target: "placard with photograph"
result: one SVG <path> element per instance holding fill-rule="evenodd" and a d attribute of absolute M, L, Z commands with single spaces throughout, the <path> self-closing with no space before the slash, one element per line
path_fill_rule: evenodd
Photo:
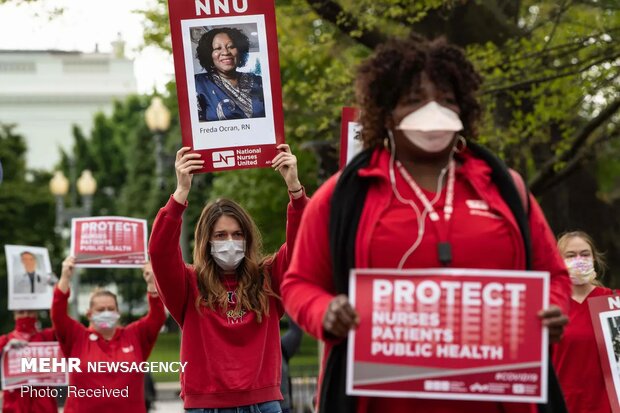
<path fill-rule="evenodd" d="M 23 365 L 23 359 L 38 367 L 40 358 L 49 366 L 54 360 L 59 366 L 66 362 L 58 342 L 32 342 L 24 347 L 17 349 L 12 349 L 2 353 L 1 366 L 2 364 L 1 377 L 2 389 L 6 390 L 18 388 L 22 386 L 66 386 L 68 383 L 68 371 L 59 371 L 62 369 L 42 369 L 47 371 L 35 371 L 40 369 L 31 367 Z"/>
<path fill-rule="evenodd" d="M 406 270 L 384 269 L 353 269 L 350 274 L 349 297 L 360 318 L 360 325 L 348 335 L 347 394 L 366 396 L 545 403 L 547 398 L 548 334 L 536 312 L 548 306 L 549 286 L 549 272 L 463 269 L 426 269 Z"/>
<path fill-rule="evenodd" d="M 277 151 L 276 146 L 284 141 L 284 129 L 274 0 L 251 2 L 247 0 L 197 0 L 193 1 L 169 0 L 169 6 L 171 30 L 179 104 L 179 113 L 184 146 L 188 146 L 202 155 L 205 164 L 201 172 L 269 166 Z"/>
<path fill-rule="evenodd" d="M 106 217 L 73 218 L 71 229 L 71 253 L 75 258 L 75 266 L 85 268 L 140 268 L 148 261 L 147 250 L 147 221 L 143 219 L 110 216 Z"/>
<path fill-rule="evenodd" d="M 605 380 L 606 388 L 612 410 L 613 413 L 620 413 L 620 295 L 616 294 L 608 296 L 592 297 L 587 300 L 597 343 L 599 352 L 599 356 Z"/>
<path fill-rule="evenodd" d="M 340 155 L 340 168 L 342 169 L 352 159 L 363 149 L 363 144 L 361 140 L 361 133 L 362 127 L 358 121 L 359 111 L 357 108 L 349 107 L 343 107 L 341 119 Z"/>
<path fill-rule="evenodd" d="M 52 271 L 48 250 L 42 247 L 18 245 L 5 245 L 5 250 L 8 280 L 8 310 L 33 310 L 42 309 L 49 310 L 51 306 L 53 288 L 58 279 Z"/>

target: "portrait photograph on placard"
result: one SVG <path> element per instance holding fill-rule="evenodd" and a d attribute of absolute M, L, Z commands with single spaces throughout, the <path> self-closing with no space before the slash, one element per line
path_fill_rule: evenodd
<path fill-rule="evenodd" d="M 15 245 L 5 245 L 8 281 L 8 304 L 9 310 L 32 309 L 50 309 L 53 287 L 57 280 L 52 271 L 48 250 L 42 247 Z"/>
<path fill-rule="evenodd" d="M 605 346 L 605 351 L 606 357 L 601 357 L 602 361 L 606 359 L 609 365 L 609 369 L 611 374 L 611 380 L 617 398 L 620 394 L 620 310 L 610 311 L 599 313 L 600 322 L 600 326 L 602 330 Z M 600 345 L 598 350 L 601 350 Z"/>
<path fill-rule="evenodd" d="M 235 146 L 249 146 L 276 143 L 275 136 L 267 45 L 264 16 L 259 15 L 182 20 L 182 30 L 190 115 L 195 149 L 212 149 Z"/>

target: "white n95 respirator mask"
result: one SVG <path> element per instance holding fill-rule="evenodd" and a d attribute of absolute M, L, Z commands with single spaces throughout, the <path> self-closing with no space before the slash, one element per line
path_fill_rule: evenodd
<path fill-rule="evenodd" d="M 430 153 L 435 153 L 443 151 L 452 141 L 455 133 L 463 129 L 463 125 L 458 114 L 454 111 L 433 101 L 432 101 L 405 116 L 397 127 L 397 129 L 401 130 L 412 143 L 424 151 Z"/>

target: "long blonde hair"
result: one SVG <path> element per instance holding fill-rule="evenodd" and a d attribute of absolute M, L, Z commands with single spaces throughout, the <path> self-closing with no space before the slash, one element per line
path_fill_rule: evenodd
<path fill-rule="evenodd" d="M 601 281 L 607 266 L 604 257 L 604 253 L 597 249 L 592 238 L 585 232 L 577 230 L 578 231 L 574 231 L 563 233 L 559 238 L 557 244 L 559 250 L 563 257 L 569 241 L 574 238 L 580 238 L 588 244 L 592 252 L 593 261 L 596 274 L 596 278 L 590 283 L 597 286 L 601 286 L 603 285 Z"/>
<path fill-rule="evenodd" d="M 267 269 L 270 265 L 273 257 L 263 257 L 261 250 L 262 245 L 260 234 L 254 222 L 250 216 L 240 205 L 229 199 L 219 199 L 206 205 L 201 214 L 195 230 L 195 243 L 193 255 L 195 271 L 196 271 L 199 294 L 195 304 L 198 310 L 202 306 L 206 306 L 213 310 L 219 307 L 226 313 L 228 309 L 228 299 L 227 292 L 220 280 L 221 270 L 214 260 L 211 254 L 210 241 L 214 227 L 219 218 L 225 215 L 235 219 L 243 232 L 245 243 L 245 257 L 236 270 L 238 285 L 235 292 L 237 298 L 234 310 L 237 314 L 246 309 L 255 313 L 258 322 L 262 321 L 263 314 L 269 316 L 269 297 L 278 298 L 271 287 L 270 276 Z"/>

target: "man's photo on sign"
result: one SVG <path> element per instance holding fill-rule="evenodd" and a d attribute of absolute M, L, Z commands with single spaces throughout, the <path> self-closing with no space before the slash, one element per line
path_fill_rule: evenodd
<path fill-rule="evenodd" d="M 5 245 L 6 260 L 7 264 L 9 301 L 9 309 L 48 309 L 51 302 L 51 293 L 57 278 L 51 271 L 51 266 L 47 249 L 39 247 L 11 245 Z"/>
<path fill-rule="evenodd" d="M 617 367 L 616 373 L 620 373 L 620 317 L 616 316 L 617 317 L 610 317 L 607 319 L 607 323 L 610 335 L 611 341 L 610 339 L 611 349 L 615 359 L 615 363 Z M 614 371 L 613 367 L 611 371 Z"/>
<path fill-rule="evenodd" d="M 252 23 L 204 26 L 189 28 L 194 53 L 194 68 L 198 118 L 200 122 L 205 122 L 238 119 L 265 118 L 265 103 L 261 70 L 260 50 L 257 23 Z"/>

